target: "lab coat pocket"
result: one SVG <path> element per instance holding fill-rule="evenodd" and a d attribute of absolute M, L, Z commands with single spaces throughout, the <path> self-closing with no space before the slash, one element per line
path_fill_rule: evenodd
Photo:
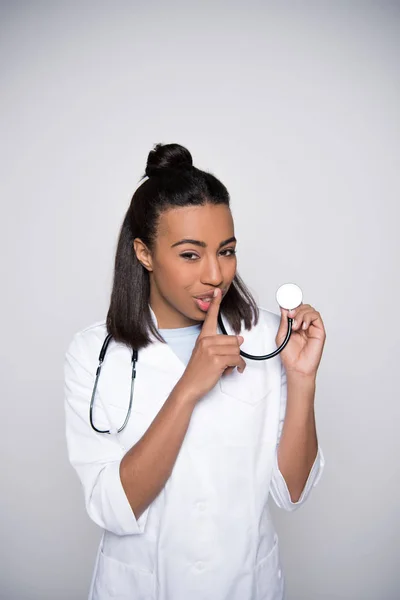
<path fill-rule="evenodd" d="M 280 558 L 278 536 L 275 535 L 272 549 L 267 556 L 261 559 L 255 567 L 255 572 L 257 595 L 257 600 L 283 600 L 284 596 L 284 580 L 280 563 Z"/>
<path fill-rule="evenodd" d="M 108 556 L 100 551 L 93 591 L 92 600 L 154 600 L 155 596 L 154 591 L 154 574 L 150 572 L 139 569 Z"/>
<path fill-rule="evenodd" d="M 222 375 L 219 381 L 220 388 L 223 393 L 247 404 L 256 405 L 267 395 L 270 385 L 267 375 L 269 366 L 259 362 L 249 360 L 243 373 L 239 373 L 236 369 L 227 375 Z"/>

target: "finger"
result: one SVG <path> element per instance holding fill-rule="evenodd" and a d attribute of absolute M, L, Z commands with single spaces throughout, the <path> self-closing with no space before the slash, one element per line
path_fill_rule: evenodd
<path fill-rule="evenodd" d="M 293 322 L 292 328 L 296 331 L 307 331 L 311 325 L 324 332 L 324 327 L 320 313 L 311 308 L 311 310 L 306 310 L 302 313 L 298 313 L 295 320 Z"/>
<path fill-rule="evenodd" d="M 307 309 L 301 312 L 299 311 L 293 321 L 292 328 L 296 330 L 305 329 L 307 328 L 313 318 L 315 319 L 316 315 L 318 314 L 316 311 Z M 306 325 L 308 326 L 304 327 L 304 323 L 308 324 Z"/>
<path fill-rule="evenodd" d="M 238 344 L 235 348 L 235 346 L 229 345 L 216 345 L 209 349 L 209 353 L 212 355 L 223 356 L 238 356 L 240 352 L 240 349 Z"/>
<path fill-rule="evenodd" d="M 242 344 L 244 340 L 243 336 L 237 335 L 220 335 L 215 335 L 207 336 L 202 338 L 202 344 L 206 347 L 212 346 L 216 345 L 217 346 L 221 345 L 222 346 L 226 345 L 233 346 Z"/>
<path fill-rule="evenodd" d="M 217 333 L 218 314 L 222 296 L 220 288 L 216 288 L 214 292 L 214 296 L 211 301 L 210 305 L 207 311 L 206 315 L 199 337 L 201 338 L 205 336 L 216 335 Z"/>
<path fill-rule="evenodd" d="M 287 317 L 294 318 L 299 318 L 299 315 L 308 310 L 314 310 L 312 306 L 308 304 L 302 304 L 297 307 L 297 308 L 289 310 L 283 309 L 284 312 Z"/>
<path fill-rule="evenodd" d="M 247 366 L 247 365 L 244 359 L 240 356 L 241 360 L 240 365 L 237 367 L 239 372 L 242 373 L 243 373 Z"/>
<path fill-rule="evenodd" d="M 311 325 L 316 327 L 319 329 L 324 330 L 324 328 L 321 316 L 317 311 L 313 311 L 306 314 L 303 319 L 302 326 L 301 326 L 304 331 L 308 329 Z"/>
<path fill-rule="evenodd" d="M 226 368 L 222 375 L 224 377 L 228 375 L 233 372 L 233 371 L 235 367 L 230 367 Z"/>
<path fill-rule="evenodd" d="M 292 324 L 292 328 L 295 328 L 294 325 L 299 323 L 299 321 L 301 325 L 303 315 L 311 308 L 313 311 L 313 308 L 308 305 L 301 304 L 301 305 L 294 309 L 290 310 L 282 309 L 282 313 L 283 313 L 285 317 L 287 317 L 291 318 L 293 322 Z"/>
<path fill-rule="evenodd" d="M 233 372 L 234 369 L 237 368 L 237 369 L 239 373 L 243 373 L 247 365 L 246 364 L 244 360 L 242 365 L 237 366 L 237 367 L 230 366 L 225 369 L 222 375 L 224 376 L 228 375 Z"/>
<path fill-rule="evenodd" d="M 279 346 L 283 341 L 287 333 L 288 329 L 288 316 L 290 316 L 288 309 L 280 308 L 281 312 L 281 317 L 278 329 L 276 336 L 276 342 Z M 292 324 L 292 330 L 293 328 L 293 322 Z"/>
<path fill-rule="evenodd" d="M 214 360 L 218 361 L 222 370 L 232 367 L 234 368 L 237 367 L 239 372 L 243 372 L 247 366 L 241 355 L 216 355 Z"/>

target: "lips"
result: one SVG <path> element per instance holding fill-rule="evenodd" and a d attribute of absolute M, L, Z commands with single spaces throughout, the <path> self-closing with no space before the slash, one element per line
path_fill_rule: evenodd
<path fill-rule="evenodd" d="M 196 299 L 205 300 L 203 301 L 211 300 L 214 294 L 214 290 L 212 290 L 210 291 L 200 295 L 195 296 L 195 300 Z M 225 292 L 225 290 L 222 291 L 222 296 L 224 296 Z"/>
<path fill-rule="evenodd" d="M 208 310 L 211 305 L 211 298 L 209 297 L 204 298 L 206 299 L 198 298 L 194 298 L 195 302 L 199 309 L 205 312 Z"/>
<path fill-rule="evenodd" d="M 211 304 L 212 298 L 213 298 L 214 290 L 210 291 L 198 296 L 195 296 L 194 299 L 199 309 L 204 312 L 207 312 Z M 226 290 L 222 290 L 222 296 L 224 295 Z"/>
<path fill-rule="evenodd" d="M 200 300 L 207 301 L 211 301 L 211 300 L 213 296 L 213 291 L 212 293 L 199 296 L 195 296 L 195 298 Z"/>

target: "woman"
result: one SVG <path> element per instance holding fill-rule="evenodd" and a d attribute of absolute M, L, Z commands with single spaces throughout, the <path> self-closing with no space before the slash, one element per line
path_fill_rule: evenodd
<path fill-rule="evenodd" d="M 325 462 L 317 442 L 314 414 L 315 380 L 326 336 L 321 316 L 312 306 L 302 304 L 288 315 L 295 318 L 290 341 L 280 355 L 266 361 L 243 360 L 239 350 L 261 355 L 282 343 L 286 333 L 288 312 L 281 308 L 281 317 L 258 306 L 236 272 L 236 242 L 227 189 L 217 178 L 194 167 L 189 151 L 178 144 L 158 145 L 149 154 L 145 180 L 136 191 L 122 225 L 116 255 L 113 289 L 106 322 L 96 323 L 75 335 L 66 354 L 66 433 L 70 460 L 83 485 L 88 514 L 104 531 L 98 552 L 89 598 L 95 600 L 114 598 L 138 600 L 281 600 L 284 596 L 284 579 L 281 570 L 277 536 L 266 504 L 270 492 L 277 505 L 290 511 L 302 505 L 320 476 Z M 100 351 L 107 333 L 112 335 L 96 390 L 91 427 L 89 409 Z M 135 369 L 132 410 L 126 427 L 115 435 L 127 417 L 132 374 Z M 216 318 L 220 310 L 228 335 L 222 335 Z M 137 361 L 132 372 L 132 349 L 137 350 Z"/>

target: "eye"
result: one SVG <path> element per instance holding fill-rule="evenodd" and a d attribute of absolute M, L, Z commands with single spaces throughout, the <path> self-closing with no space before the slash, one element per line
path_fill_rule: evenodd
<path fill-rule="evenodd" d="M 234 248 L 227 248 L 229 249 L 222 250 L 220 254 L 227 257 L 234 256 L 236 253 L 236 249 Z"/>
<path fill-rule="evenodd" d="M 179 255 L 186 260 L 191 261 L 193 261 L 200 258 L 196 253 L 192 252 L 185 252 Z M 223 256 L 224 257 L 230 257 L 235 255 L 236 253 L 236 249 L 234 248 L 227 248 L 229 249 L 222 250 L 219 254 Z"/>
<path fill-rule="evenodd" d="M 194 260 L 199 257 L 194 253 L 190 252 L 185 252 L 187 253 L 180 254 L 181 257 L 187 260 Z"/>

